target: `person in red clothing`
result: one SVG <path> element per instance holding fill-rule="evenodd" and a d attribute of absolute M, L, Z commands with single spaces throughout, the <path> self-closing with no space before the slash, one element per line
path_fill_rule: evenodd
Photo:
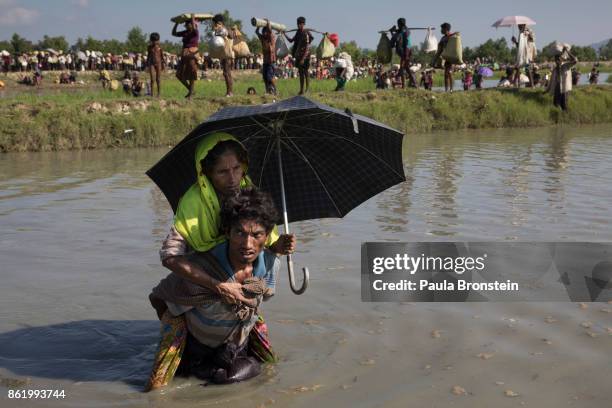
<path fill-rule="evenodd" d="M 182 47 L 181 59 L 177 68 L 176 76 L 179 80 L 188 90 L 186 98 L 191 99 L 194 93 L 194 89 L 198 68 L 196 59 L 198 51 L 199 37 L 199 33 L 194 15 L 192 13 L 191 19 L 185 23 L 185 30 L 178 32 L 177 29 L 179 23 L 175 23 L 172 31 L 172 35 L 178 37 L 182 37 L 183 49 Z"/>

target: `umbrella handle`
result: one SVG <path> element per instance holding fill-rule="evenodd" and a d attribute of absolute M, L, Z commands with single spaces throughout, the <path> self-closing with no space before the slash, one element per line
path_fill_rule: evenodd
<path fill-rule="evenodd" d="M 277 154 L 279 170 L 281 193 L 281 199 L 283 211 L 284 229 L 285 234 L 289 234 L 289 226 L 286 201 L 283 175 L 283 171 L 280 136 L 277 133 Z M 309 280 L 309 272 L 308 268 L 303 268 L 303 282 L 301 288 L 297 289 L 296 287 L 293 269 L 293 264 L 291 254 L 287 254 L 287 263 L 290 287 L 293 293 L 297 295 L 304 293 L 308 286 Z"/>
<path fill-rule="evenodd" d="M 289 280 L 290 287 L 293 293 L 297 295 L 303 294 L 306 290 L 308 286 L 309 280 L 309 271 L 307 267 L 302 268 L 303 274 L 303 280 L 301 288 L 297 289 L 296 287 L 293 268 L 293 262 L 291 258 L 291 255 L 287 255 L 287 261 Z"/>

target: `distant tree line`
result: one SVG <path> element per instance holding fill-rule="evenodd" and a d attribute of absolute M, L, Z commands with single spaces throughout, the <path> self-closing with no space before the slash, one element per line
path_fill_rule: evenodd
<path fill-rule="evenodd" d="M 0 41 L 0 50 L 6 50 L 14 54 L 18 54 L 49 49 L 66 52 L 91 50 L 114 54 L 121 54 L 127 52 L 145 52 L 149 39 L 149 33 L 145 33 L 140 27 L 136 26 L 129 30 L 125 42 L 116 39 L 100 40 L 89 36 L 85 38 L 79 38 L 71 46 L 64 36 L 58 36 L 54 37 L 45 35 L 37 44 L 14 33 L 10 40 Z M 206 52 L 208 48 L 208 41 L 211 37 L 211 21 L 207 20 L 201 23 L 199 28 L 201 37 L 200 52 Z M 160 44 L 164 51 L 176 54 L 180 53 L 182 46 L 180 41 L 175 42 L 166 40 Z M 250 36 L 243 34 L 252 53 L 261 53 L 261 44 L 256 35 Z M 236 25 L 242 32 L 242 21 L 231 17 L 226 9 L 223 14 L 226 27 L 231 28 Z M 172 25 L 170 24 L 163 29 L 170 33 Z"/>
<path fill-rule="evenodd" d="M 53 37 L 46 35 L 36 44 L 15 33 L 9 41 L 0 41 L 0 48 L 16 54 L 37 50 L 42 51 L 50 48 L 56 50 L 66 52 L 70 50 L 91 50 L 100 51 L 104 53 L 119 54 L 127 52 L 145 52 L 148 41 L 148 35 L 140 27 L 136 26 L 129 30 L 125 42 L 116 39 L 104 40 L 99 40 L 89 36 L 84 39 L 79 37 L 74 44 L 70 45 L 64 36 Z M 472 61 L 478 58 L 491 60 L 501 63 L 514 62 L 516 54 L 516 47 L 510 47 L 506 38 L 500 38 L 496 40 L 490 39 L 475 47 L 464 47 L 463 52 L 464 60 Z M 572 52 L 580 61 L 594 61 L 598 59 L 607 60 L 612 58 L 612 38 L 599 50 L 599 56 L 594 48 L 587 46 L 572 46 Z M 375 50 L 359 47 L 355 41 L 340 42 L 339 51 L 349 53 L 355 62 L 361 59 L 375 57 Z M 208 41 L 211 37 L 211 24 L 209 20 L 200 24 L 200 32 L 201 36 L 200 51 L 206 53 L 208 46 Z M 552 60 L 554 55 L 553 42 L 543 47 L 538 54 L 537 61 Z M 249 36 L 243 33 L 244 38 L 247 42 L 252 53 L 261 53 L 261 44 L 256 35 Z M 422 63 L 431 63 L 431 54 L 422 53 L 419 46 L 414 46 L 413 51 L 413 60 Z M 236 25 L 242 32 L 243 25 L 241 20 L 232 18 L 226 9 L 223 13 L 226 27 L 231 28 Z M 166 40 L 161 45 L 164 51 L 179 54 L 181 49 L 181 43 Z M 170 33 L 171 26 L 163 28 Z"/>

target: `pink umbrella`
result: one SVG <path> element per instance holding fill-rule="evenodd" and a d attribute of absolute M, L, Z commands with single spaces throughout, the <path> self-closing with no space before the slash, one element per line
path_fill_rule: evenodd
<path fill-rule="evenodd" d="M 534 25 L 537 23 L 530 18 L 525 16 L 506 16 L 496 21 L 492 26 L 497 28 L 502 27 L 509 27 L 522 24 L 529 25 Z"/>

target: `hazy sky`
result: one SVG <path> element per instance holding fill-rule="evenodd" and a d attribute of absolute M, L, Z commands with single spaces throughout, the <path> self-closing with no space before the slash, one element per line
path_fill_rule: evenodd
<path fill-rule="evenodd" d="M 266 17 L 293 27 L 297 16 L 304 15 L 308 26 L 321 31 L 338 32 L 341 41 L 355 40 L 360 46 L 374 48 L 378 40 L 377 30 L 390 28 L 398 17 L 405 17 L 409 26 L 438 25 L 445 21 L 451 22 L 453 29 L 461 32 L 464 45 L 471 46 L 477 45 L 489 38 L 510 37 L 512 32 L 509 28 L 495 29 L 490 26 L 497 19 L 507 15 L 527 15 L 536 21 L 535 31 L 538 48 L 554 40 L 580 45 L 587 45 L 612 37 L 612 0 L 512 0 L 502 1 L 445 0 L 414 2 L 395 0 L 376 1 L 318 0 L 293 1 L 289 0 L 232 0 L 209 2 L 198 0 L 165 1 L 149 0 L 0 0 L 0 40 L 8 40 L 14 32 L 36 42 L 45 34 L 53 36 L 64 35 L 71 44 L 79 37 L 91 36 L 101 39 L 115 38 L 124 40 L 129 29 L 137 24 L 147 33 L 158 31 L 163 39 L 170 39 L 171 24 L 169 18 L 183 12 L 217 12 L 228 9 L 233 17 L 248 22 L 252 16 Z M 423 40 L 425 32 L 414 32 L 412 42 L 417 43 Z M 245 32 L 251 35 L 254 29 L 249 24 Z"/>

